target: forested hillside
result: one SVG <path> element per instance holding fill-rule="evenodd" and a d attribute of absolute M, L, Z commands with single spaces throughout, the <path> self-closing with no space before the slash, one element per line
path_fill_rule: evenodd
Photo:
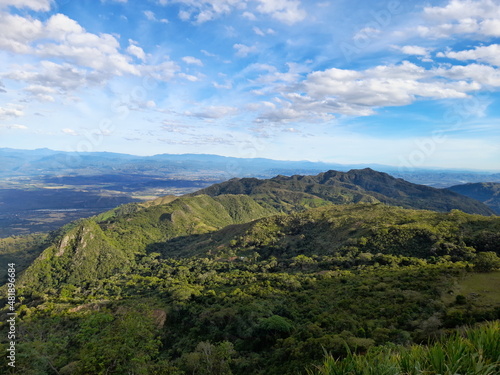
<path fill-rule="evenodd" d="M 18 274 L 16 370 L 9 369 L 6 356 L 0 359 L 5 373 L 40 374 L 241 374 L 270 375 L 319 373 L 324 374 L 348 374 L 347 368 L 380 355 L 387 359 L 386 366 L 401 366 L 392 353 L 408 351 L 422 364 L 420 374 L 428 373 L 425 344 L 433 354 L 441 346 L 446 354 L 454 349 L 445 339 L 470 347 L 472 338 L 451 336 L 459 327 L 500 319 L 500 217 L 465 213 L 457 209 L 447 212 L 402 208 L 381 203 L 383 197 L 400 197 L 410 205 L 412 194 L 423 193 L 417 204 L 429 204 L 437 195 L 432 189 L 427 200 L 424 188 L 371 171 L 343 173 L 331 172 L 312 177 L 279 177 L 269 180 L 234 180 L 205 189 L 199 194 L 179 197 L 169 196 L 142 204 L 132 203 L 88 219 L 77 221 L 47 235 L 13 238 L 3 243 L 5 262 L 15 262 Z M 500 369 L 499 358 L 486 354 L 468 359 L 479 375 L 493 374 Z M 1 324 L 1 350 L 7 351 L 5 318 Z M 443 204 L 452 206 L 459 194 L 441 195 Z M 494 324 L 485 337 L 500 339 Z"/>
<path fill-rule="evenodd" d="M 351 170 L 347 172 L 330 171 L 313 176 L 279 176 L 265 180 L 253 178 L 233 179 L 201 190 L 193 194 L 207 194 L 213 196 L 224 194 L 246 194 L 259 199 L 284 210 L 294 210 L 306 203 L 317 206 L 329 202 L 340 204 L 366 202 L 381 202 L 386 204 L 410 208 L 427 209 L 444 212 L 454 209 L 459 209 L 465 212 L 487 215 L 493 214 L 492 210 L 478 201 L 450 191 L 411 183 L 401 179 L 397 179 L 385 173 L 379 172 L 367 168 L 360 170 Z"/>

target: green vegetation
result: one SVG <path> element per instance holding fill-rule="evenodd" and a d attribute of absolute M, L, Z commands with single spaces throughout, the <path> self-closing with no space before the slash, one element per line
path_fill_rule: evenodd
<path fill-rule="evenodd" d="M 308 371 L 309 375 L 383 375 L 397 375 L 404 374 L 413 375 L 434 374 L 453 375 L 457 374 L 492 375 L 500 373 L 500 325 L 498 321 L 473 329 L 468 329 L 440 340 L 436 343 L 429 346 L 412 346 L 408 347 L 398 346 L 383 347 L 370 350 L 365 355 L 360 355 L 350 352 L 345 359 L 337 359 L 329 354 L 324 363 L 315 370 Z"/>
<path fill-rule="evenodd" d="M 8 263 L 16 263 L 18 271 L 21 271 L 28 267 L 40 254 L 49 244 L 49 238 L 48 234 L 36 233 L 31 235 L 21 236 L 14 236 L 6 238 L 0 238 L 0 269 L 6 270 Z M 6 283 L 7 275 L 3 271 L 0 275 L 0 284 Z"/>
<path fill-rule="evenodd" d="M 367 168 L 360 170 L 351 170 L 347 172 L 330 171 L 313 176 L 279 176 L 266 180 L 261 180 L 254 178 L 233 179 L 222 183 L 213 185 L 193 194 L 204 194 L 215 196 L 222 194 L 246 194 L 288 212 L 304 208 L 303 202 L 312 202 L 311 208 L 323 205 L 327 202 L 338 204 L 357 203 L 364 202 L 370 203 L 381 202 L 386 204 L 408 208 L 427 209 L 443 212 L 447 212 L 453 209 L 458 209 L 464 212 L 486 215 L 492 215 L 493 211 L 480 202 L 445 189 L 443 190 L 421 185 L 414 184 L 371 169 Z"/>
<path fill-rule="evenodd" d="M 238 180 L 239 195 L 213 193 L 178 197 L 166 197 L 143 204 L 132 203 L 88 219 L 79 220 L 45 236 L 4 240 L 6 262 L 13 258 L 26 264 L 40 254 L 18 277 L 16 372 L 9 370 L 5 357 L 0 358 L 3 373 L 42 374 L 112 374 L 233 375 L 356 374 L 442 374 L 447 365 L 450 375 L 474 367 L 477 374 L 494 374 L 499 368 L 490 345 L 499 338 L 500 300 L 499 289 L 500 217 L 467 214 L 457 210 L 446 213 L 390 206 L 359 195 L 361 202 L 337 205 L 316 195 L 323 187 L 309 185 L 315 195 L 276 188 L 272 193 L 255 193 L 260 180 L 253 180 L 251 186 Z M 7 352 L 5 319 L 0 324 L 0 350 Z M 487 323 L 493 323 L 464 332 L 461 327 Z M 323 183 L 333 177 L 324 173 Z M 460 356 L 457 367 L 453 358 Z"/>

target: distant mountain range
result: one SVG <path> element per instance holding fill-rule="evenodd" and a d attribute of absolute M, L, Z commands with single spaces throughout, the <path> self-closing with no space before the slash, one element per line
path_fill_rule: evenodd
<path fill-rule="evenodd" d="M 226 180 L 235 177 L 250 177 L 269 178 L 277 175 L 314 174 L 333 169 L 343 171 L 369 167 L 412 182 L 437 187 L 446 187 L 458 184 L 478 182 L 500 182 L 500 173 L 417 168 L 411 169 L 375 164 L 344 164 L 303 161 L 284 161 L 261 158 L 238 158 L 204 154 L 163 154 L 151 156 L 142 156 L 105 152 L 65 152 L 46 149 L 28 150 L 20 150 L 0 147 L 0 178 L 14 177 L 57 176 L 91 176 L 108 175 L 121 176 L 131 182 L 130 176 L 155 177 L 187 177 L 197 179 L 204 178 L 213 182 Z"/>

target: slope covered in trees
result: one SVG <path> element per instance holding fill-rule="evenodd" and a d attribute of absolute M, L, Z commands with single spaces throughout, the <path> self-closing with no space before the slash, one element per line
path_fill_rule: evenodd
<path fill-rule="evenodd" d="M 325 370 L 332 359 L 324 360 L 325 351 L 335 361 L 357 354 L 384 352 L 386 347 L 429 344 L 462 326 L 500 318 L 500 294 L 483 287 L 485 279 L 497 283 L 500 266 L 500 217 L 467 214 L 458 210 L 439 212 L 391 206 L 381 203 L 373 191 L 388 183 L 383 196 L 404 196 L 399 187 L 406 183 L 369 171 L 346 174 L 328 173 L 312 177 L 280 177 L 270 180 L 233 180 L 197 195 L 179 197 L 169 196 L 142 204 L 128 204 L 92 218 L 76 221 L 46 236 L 9 242 L 8 255 L 17 256 L 26 263 L 36 251 L 44 250 L 18 277 L 17 322 L 18 327 L 16 374 L 219 374 L 292 375 Z M 333 204 L 334 198 L 359 191 L 359 203 Z M 4 320 L 0 327 L 2 339 L 8 327 Z M 10 373 L 4 356 L 0 365 Z M 1 341 L 0 350 L 7 351 L 6 341 Z M 487 366 L 498 366 L 491 360 Z"/>
<path fill-rule="evenodd" d="M 428 186 L 414 184 L 401 179 L 397 179 L 385 173 L 379 172 L 367 168 L 360 170 L 353 170 L 346 172 L 330 171 L 313 176 L 279 176 L 265 180 L 251 178 L 233 179 L 201 190 L 193 194 L 204 194 L 215 196 L 222 194 L 246 194 L 256 198 L 286 211 L 293 210 L 305 204 L 312 207 L 324 204 L 328 202 L 339 204 L 366 202 L 372 203 L 377 202 L 408 208 L 426 209 L 444 212 L 456 209 L 469 213 L 488 215 L 494 214 L 488 207 L 475 200 L 447 190 L 436 189 Z"/>

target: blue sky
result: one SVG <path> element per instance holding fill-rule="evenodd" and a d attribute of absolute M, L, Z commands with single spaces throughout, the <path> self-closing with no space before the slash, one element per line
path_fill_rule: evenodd
<path fill-rule="evenodd" d="M 357 0 L 320 1 L 310 0 L 0 0 L 0 147 L 33 149 L 45 147 L 65 151 L 106 151 L 145 155 L 164 153 L 208 153 L 229 156 L 353 163 L 380 163 L 408 168 L 425 167 L 500 170 L 500 2 L 492 0 L 399 1 Z"/>

